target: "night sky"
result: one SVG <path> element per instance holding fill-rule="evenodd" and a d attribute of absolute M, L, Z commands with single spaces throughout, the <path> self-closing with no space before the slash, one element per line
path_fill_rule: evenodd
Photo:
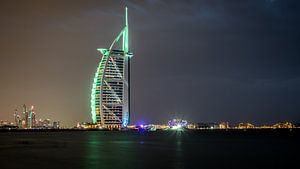
<path fill-rule="evenodd" d="M 96 49 L 101 47 L 107 48 L 124 26 L 124 7 L 128 5 L 130 49 L 134 54 L 131 63 L 132 123 L 165 123 L 171 118 L 178 117 L 194 122 L 210 122 L 229 121 L 230 123 L 249 122 L 256 124 L 270 124 L 280 121 L 300 122 L 300 1 L 272 0 L 226 0 L 222 1 L 206 0 L 185 1 L 165 0 L 132 1 L 68 0 L 34 0 L 1 0 L 0 5 L 0 119 L 13 121 L 13 113 L 15 108 L 21 109 L 22 104 L 35 105 L 38 118 L 49 118 L 53 120 L 60 120 L 63 126 L 74 126 L 78 122 L 91 121 L 90 110 L 90 93 L 94 74 L 101 58 Z"/>

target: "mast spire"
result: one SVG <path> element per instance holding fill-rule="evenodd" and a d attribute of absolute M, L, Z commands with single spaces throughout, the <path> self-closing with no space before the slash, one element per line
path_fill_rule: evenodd
<path fill-rule="evenodd" d="M 126 53 L 128 53 L 129 49 L 128 34 L 128 11 L 127 13 L 128 9 L 129 8 L 125 7 L 125 26 L 123 32 L 123 51 Z"/>
<path fill-rule="evenodd" d="M 128 8 L 126 6 L 125 10 L 126 14 L 125 15 L 125 23 L 127 27 L 128 25 L 128 13 L 127 12 Z"/>

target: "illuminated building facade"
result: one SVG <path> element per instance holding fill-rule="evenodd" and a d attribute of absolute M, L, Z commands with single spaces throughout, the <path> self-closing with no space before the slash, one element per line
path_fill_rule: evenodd
<path fill-rule="evenodd" d="M 253 124 L 249 123 L 239 123 L 238 126 L 239 129 L 248 129 L 255 128 L 255 126 Z"/>
<path fill-rule="evenodd" d="M 34 109 L 33 111 L 34 107 L 32 105 L 31 108 L 28 112 L 26 105 L 24 103 L 23 107 L 24 111 L 23 114 L 24 116 L 22 122 L 21 121 L 22 125 L 22 128 L 34 128 L 35 126 L 36 121 L 35 116 Z M 19 125 L 19 116 L 17 114 L 17 110 L 16 110 L 14 115 L 15 119 L 16 126 L 20 127 L 21 125 Z"/>
<path fill-rule="evenodd" d="M 186 120 L 178 119 L 173 119 L 169 121 L 168 124 L 171 129 L 181 129 L 182 127 L 186 127 L 188 123 L 187 122 Z"/>
<path fill-rule="evenodd" d="M 119 128 L 128 126 L 130 115 L 130 95 L 130 58 L 132 57 L 132 53 L 129 52 L 128 35 L 128 28 L 127 11 L 126 7 L 125 20 L 125 25 L 124 27 L 108 49 L 96 49 L 102 53 L 102 58 L 96 71 L 93 83 L 91 95 L 91 112 L 93 123 L 97 123 L 100 127 L 113 129 L 114 128 Z M 117 43 L 122 36 L 122 47 L 117 48 L 116 42 Z"/>
<path fill-rule="evenodd" d="M 289 122 L 280 122 L 282 123 L 277 123 L 272 126 L 272 128 L 295 128 L 295 125 Z"/>

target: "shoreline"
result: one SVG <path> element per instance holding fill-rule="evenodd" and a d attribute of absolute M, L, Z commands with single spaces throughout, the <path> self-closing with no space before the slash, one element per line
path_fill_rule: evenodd
<path fill-rule="evenodd" d="M 162 130 L 150 131 L 144 130 L 142 131 L 134 129 L 115 130 L 101 129 L 72 129 L 74 128 L 66 129 L 28 129 L 2 128 L 1 130 L 0 128 L 0 132 L 76 132 L 89 131 L 108 132 L 145 132 L 149 133 L 162 132 L 201 132 L 205 133 L 216 132 L 263 132 L 268 132 L 270 131 L 275 132 L 286 131 L 291 132 L 295 131 L 296 132 L 300 132 L 300 128 L 273 128 L 253 129 L 252 128 L 246 129 L 199 129 L 193 129 L 173 130 Z"/>

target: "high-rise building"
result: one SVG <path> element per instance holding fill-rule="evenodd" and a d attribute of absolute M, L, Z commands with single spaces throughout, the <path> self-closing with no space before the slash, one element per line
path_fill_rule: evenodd
<path fill-rule="evenodd" d="M 22 128 L 22 120 L 18 114 L 17 116 L 17 124 L 18 128 Z"/>
<path fill-rule="evenodd" d="M 24 114 L 23 121 L 23 128 L 28 128 L 29 126 L 29 111 L 28 113 L 27 108 L 25 104 L 23 106 L 23 116 Z"/>
<path fill-rule="evenodd" d="M 34 111 L 32 111 L 32 117 L 31 115 L 32 124 L 32 128 L 35 128 L 36 126 L 36 115 Z"/>
<path fill-rule="evenodd" d="M 17 111 L 19 110 L 15 109 L 14 116 L 14 121 L 16 126 L 18 126 L 19 121 L 18 116 L 18 112 Z"/>
<path fill-rule="evenodd" d="M 28 128 L 33 128 L 34 126 L 33 125 L 35 120 L 34 107 L 35 106 L 31 106 L 31 108 L 28 114 L 29 114 L 28 117 Z"/>
<path fill-rule="evenodd" d="M 129 122 L 130 116 L 130 58 L 134 55 L 129 52 L 128 35 L 128 27 L 127 10 L 126 6 L 125 13 L 125 25 L 124 27 L 108 49 L 96 49 L 102 53 L 102 58 L 96 71 L 91 94 L 91 111 L 93 123 L 97 123 L 100 127 L 107 128 L 119 128 L 127 126 Z M 122 36 L 122 47 L 118 47 L 117 43 Z"/>

